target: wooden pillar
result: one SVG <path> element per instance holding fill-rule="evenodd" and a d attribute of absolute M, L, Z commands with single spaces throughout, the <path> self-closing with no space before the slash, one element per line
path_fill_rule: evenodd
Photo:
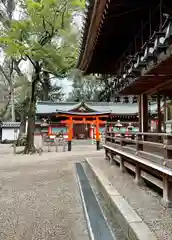
<path fill-rule="evenodd" d="M 93 139 L 94 135 L 93 137 L 94 133 L 94 128 L 91 124 L 90 129 L 90 138 Z"/>
<path fill-rule="evenodd" d="M 141 96 L 139 96 L 138 103 L 139 110 L 138 114 L 139 120 L 139 132 L 142 132 L 142 124 L 141 121 L 142 123 L 141 117 L 142 119 L 141 108 Z"/>
<path fill-rule="evenodd" d="M 135 182 L 140 185 L 143 183 L 141 176 L 141 169 L 138 163 L 136 163 L 135 174 Z"/>
<path fill-rule="evenodd" d="M 124 165 L 124 159 L 122 155 L 120 157 L 120 168 L 121 172 L 125 172 L 126 170 L 125 166 Z"/>
<path fill-rule="evenodd" d="M 169 147 L 169 149 L 165 146 L 171 146 L 172 144 L 172 137 L 171 135 L 167 135 L 163 137 L 164 151 L 164 159 L 167 161 L 169 162 L 165 165 L 169 167 L 172 168 L 171 162 L 172 156 L 172 151 Z"/>
<path fill-rule="evenodd" d="M 48 129 L 48 135 L 50 136 L 52 133 L 52 128 L 49 124 Z"/>
<path fill-rule="evenodd" d="M 109 160 L 108 150 L 105 148 L 105 160 Z"/>
<path fill-rule="evenodd" d="M 93 145 L 94 143 L 94 126 L 92 122 L 90 125 L 90 138 L 92 142 Z"/>
<path fill-rule="evenodd" d="M 159 93 L 157 96 L 157 113 L 158 117 L 157 130 L 158 133 L 161 133 L 162 120 L 161 113 L 161 104 L 160 100 L 161 100 Z"/>
<path fill-rule="evenodd" d="M 167 207 L 172 207 L 172 178 L 169 176 L 165 174 L 163 176 L 163 196 L 162 203 Z"/>
<path fill-rule="evenodd" d="M 163 119 L 164 123 L 163 121 L 164 132 L 166 132 L 166 121 L 168 121 L 168 108 L 167 101 L 165 100 L 167 100 L 165 96 L 164 99 L 164 112 L 163 110 L 164 114 L 164 118 Z"/>
<path fill-rule="evenodd" d="M 140 94 L 139 103 L 139 131 L 142 132 L 148 132 L 148 96 L 144 94 L 142 94 L 141 96 Z"/>
<path fill-rule="evenodd" d="M 99 126 L 99 119 L 100 118 L 96 117 L 96 146 L 97 150 L 100 150 L 100 139 Z"/>
<path fill-rule="evenodd" d="M 73 124 L 72 117 L 70 117 L 68 123 L 68 151 L 71 151 L 72 147 L 72 143 L 73 131 Z"/>
<path fill-rule="evenodd" d="M 166 131 L 166 124 L 165 124 L 167 120 L 166 119 L 167 113 L 166 109 L 167 111 L 166 106 L 166 97 L 164 97 L 164 103 L 163 114 L 164 112 L 163 121 L 163 129 L 165 133 Z"/>

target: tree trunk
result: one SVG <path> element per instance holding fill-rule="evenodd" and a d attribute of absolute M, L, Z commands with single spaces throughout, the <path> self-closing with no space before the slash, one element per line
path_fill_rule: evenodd
<path fill-rule="evenodd" d="M 16 144 L 17 146 L 21 146 L 22 144 L 22 137 L 24 137 L 26 126 L 26 118 L 25 113 L 22 113 L 20 118 L 20 122 L 21 122 L 19 131 L 18 138 Z"/>
<path fill-rule="evenodd" d="M 45 71 L 43 71 L 43 82 L 42 86 L 43 90 L 43 101 L 48 101 L 49 99 L 50 86 L 49 73 Z"/>
<path fill-rule="evenodd" d="M 37 152 L 36 151 L 36 150 L 34 146 L 34 140 L 35 124 L 35 111 L 36 103 L 34 102 L 30 102 L 28 117 L 28 126 L 27 130 L 26 145 L 24 151 L 25 154 L 29 154 Z"/>
<path fill-rule="evenodd" d="M 25 134 L 25 129 L 26 131 L 25 127 L 26 129 L 26 118 L 25 113 L 22 113 L 20 119 L 21 124 L 20 125 L 19 133 L 18 138 L 19 138 Z"/>
<path fill-rule="evenodd" d="M 12 85 L 11 90 L 11 112 L 12 122 L 15 122 L 16 120 L 15 113 L 15 109 L 14 96 L 14 89 Z"/>
<path fill-rule="evenodd" d="M 24 150 L 24 154 L 31 154 L 36 152 L 36 149 L 34 145 L 34 141 L 35 123 L 35 118 L 36 100 L 36 86 L 38 82 L 40 79 L 40 68 L 39 63 L 36 63 L 35 70 L 35 76 L 33 78 L 31 89 L 31 99 L 29 104 L 28 119 L 27 135 L 26 140 L 26 145 Z"/>

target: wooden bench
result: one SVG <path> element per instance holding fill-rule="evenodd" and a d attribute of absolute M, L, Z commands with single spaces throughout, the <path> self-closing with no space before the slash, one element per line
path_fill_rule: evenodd
<path fill-rule="evenodd" d="M 170 135 L 164 134 L 164 143 L 150 143 L 152 142 L 147 143 L 142 136 L 142 140 L 137 140 L 139 139 L 138 135 L 143 136 L 146 134 L 144 133 L 138 133 L 136 141 L 134 140 L 136 144 L 135 148 L 129 146 L 127 147 L 125 143 L 129 141 L 122 138 L 118 139 L 113 138 L 114 141 L 107 141 L 107 137 L 104 146 L 106 159 L 120 163 L 120 168 L 123 173 L 127 169 L 128 169 L 135 173 L 135 182 L 138 184 L 142 184 L 143 180 L 144 179 L 148 181 L 157 186 L 163 190 L 163 197 L 162 201 L 167 207 L 172 207 L 172 159 L 164 157 L 171 157 L 171 142 L 172 136 Z M 153 153 L 148 153 L 143 151 L 143 147 L 141 145 L 143 144 L 156 147 L 161 148 L 164 156 L 160 156 Z M 121 144 L 117 144 L 118 141 Z"/>

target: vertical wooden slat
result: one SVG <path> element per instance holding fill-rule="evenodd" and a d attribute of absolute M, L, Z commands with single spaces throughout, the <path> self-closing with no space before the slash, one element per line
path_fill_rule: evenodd
<path fill-rule="evenodd" d="M 161 99 L 159 93 L 157 96 L 157 113 L 158 117 L 157 132 L 160 133 L 161 133 L 162 118 L 161 117 L 161 108 L 160 101 Z"/>

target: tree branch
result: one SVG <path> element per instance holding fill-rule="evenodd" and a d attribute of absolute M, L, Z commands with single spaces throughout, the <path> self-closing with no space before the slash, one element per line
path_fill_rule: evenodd
<path fill-rule="evenodd" d="M 34 67 L 35 69 L 37 67 L 35 62 L 31 59 L 29 55 L 26 55 L 26 56 Z"/>
<path fill-rule="evenodd" d="M 5 107 L 0 115 L 1 118 L 3 118 L 3 117 L 7 111 L 11 101 L 11 93 L 9 93 L 9 98 L 7 103 Z"/>
<path fill-rule="evenodd" d="M 61 28 L 64 29 L 64 20 L 65 14 L 67 7 L 67 3 L 66 1 L 64 8 L 64 10 L 62 12 L 61 24 Z"/>
<path fill-rule="evenodd" d="M 0 70 L 4 76 L 7 81 L 10 86 L 11 84 L 11 80 L 8 76 L 3 69 L 3 68 L 0 64 Z"/>

